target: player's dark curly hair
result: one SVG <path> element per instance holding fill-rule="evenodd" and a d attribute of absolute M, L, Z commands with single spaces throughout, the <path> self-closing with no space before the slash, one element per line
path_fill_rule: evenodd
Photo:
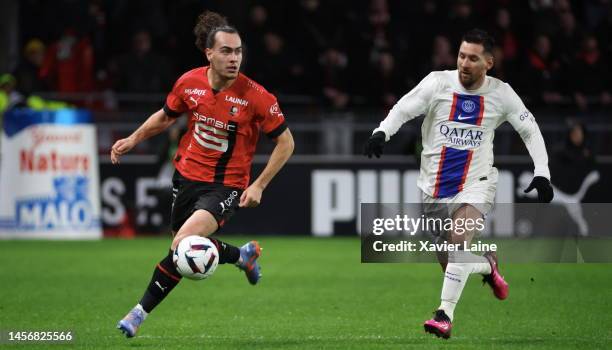
<path fill-rule="evenodd" d="M 495 42 L 492 36 L 485 31 L 477 28 L 475 28 L 465 33 L 462 38 L 462 42 L 472 43 L 475 44 L 479 44 L 483 46 L 483 52 L 491 54 L 494 46 Z"/>
<path fill-rule="evenodd" d="M 212 48 L 215 43 L 215 36 L 217 32 L 235 33 L 239 34 L 236 28 L 230 25 L 225 17 L 215 12 L 209 11 L 208 10 L 199 15 L 194 31 L 196 38 L 195 44 L 200 51 L 205 52 L 205 48 Z"/>

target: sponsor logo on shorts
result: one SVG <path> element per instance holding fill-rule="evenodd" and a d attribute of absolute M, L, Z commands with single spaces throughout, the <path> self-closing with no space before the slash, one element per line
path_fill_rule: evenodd
<path fill-rule="evenodd" d="M 221 214 L 223 215 L 225 211 L 226 211 L 231 208 L 231 205 L 237 196 L 238 194 L 238 192 L 234 190 L 234 191 L 231 192 L 227 199 L 219 203 L 221 207 Z"/>

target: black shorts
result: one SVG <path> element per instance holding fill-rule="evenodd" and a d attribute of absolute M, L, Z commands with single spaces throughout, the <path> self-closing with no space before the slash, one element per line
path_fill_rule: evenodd
<path fill-rule="evenodd" d="M 236 188 L 227 187 L 220 184 L 189 180 L 182 175 L 176 170 L 173 177 L 173 186 L 172 193 L 173 197 L 171 215 L 171 225 L 173 232 L 178 232 L 181 227 L 194 211 L 201 209 L 206 210 L 213 215 L 220 227 L 239 209 L 239 201 L 243 190 Z"/>

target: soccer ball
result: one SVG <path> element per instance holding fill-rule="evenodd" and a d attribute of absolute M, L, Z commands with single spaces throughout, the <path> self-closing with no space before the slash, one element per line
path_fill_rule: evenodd
<path fill-rule="evenodd" d="M 217 268 L 219 260 L 219 253 L 214 243 L 207 238 L 199 236 L 193 235 L 182 239 L 175 250 L 173 256 L 173 261 L 176 268 L 182 276 L 190 279 L 197 280 L 205 279 L 211 276 Z"/>

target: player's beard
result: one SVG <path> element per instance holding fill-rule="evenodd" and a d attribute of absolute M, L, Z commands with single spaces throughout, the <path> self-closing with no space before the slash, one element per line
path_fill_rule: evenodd
<path fill-rule="evenodd" d="M 474 72 L 467 73 L 464 75 L 460 70 L 459 73 L 459 79 L 461 83 L 466 89 L 470 90 L 472 89 L 479 79 L 479 77 L 474 74 Z"/>

